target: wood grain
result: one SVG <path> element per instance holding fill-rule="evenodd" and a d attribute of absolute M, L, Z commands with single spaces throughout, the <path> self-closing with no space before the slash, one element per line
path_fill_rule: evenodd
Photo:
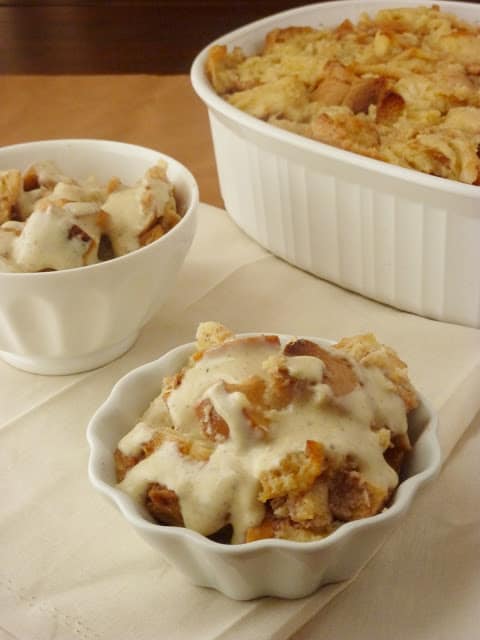
<path fill-rule="evenodd" d="M 0 146 L 34 140 L 57 138 L 102 138 L 138 144 L 159 150 L 177 159 L 190 169 L 198 181 L 201 200 L 218 206 L 224 206 L 220 195 L 206 108 L 192 90 L 188 76 L 174 75 L 160 76 L 135 75 L 51 76 L 0 76 L 0 94 L 2 98 L 0 125 Z"/>
<path fill-rule="evenodd" d="M 255 0 L 233 2 L 214 0 L 198 2 L 133 0 L 129 2 L 113 1 L 47 1 L 0 0 L 0 73 L 18 74 L 167 73 L 187 73 L 196 54 L 213 39 L 258 18 L 304 3 L 299 0 Z"/>

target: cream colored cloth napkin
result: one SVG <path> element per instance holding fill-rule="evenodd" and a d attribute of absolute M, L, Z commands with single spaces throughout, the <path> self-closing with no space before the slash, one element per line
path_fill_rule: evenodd
<path fill-rule="evenodd" d="M 410 546 L 403 544 L 404 530 L 428 540 L 442 501 L 432 497 L 439 484 L 427 488 L 414 511 L 386 544 L 398 544 L 398 556 L 392 557 L 381 550 L 347 592 L 338 597 L 347 583 L 325 587 L 309 598 L 292 602 L 268 598 L 250 602 L 235 602 L 211 590 L 193 587 L 135 534 L 119 513 L 90 487 L 87 475 L 88 450 L 85 438 L 86 424 L 115 382 L 130 369 L 153 359 L 179 343 L 192 340 L 198 321 L 215 319 L 238 331 L 267 331 L 334 338 L 372 330 L 380 340 L 394 346 L 409 365 L 412 380 L 440 411 L 442 450 L 446 458 L 480 408 L 480 330 L 436 322 L 394 310 L 324 282 L 273 257 L 247 238 L 220 210 L 201 205 L 198 232 L 171 299 L 145 328 L 135 346 L 122 358 L 94 372 L 63 377 L 45 377 L 26 374 L 0 362 L 0 625 L 5 637 L 25 640 L 76 639 L 150 640 L 154 638 L 210 640 L 285 640 L 335 597 L 345 599 L 358 583 L 377 594 L 377 613 L 394 604 L 378 594 L 387 594 L 392 574 L 403 575 L 400 591 L 413 589 L 402 555 Z M 356 602 L 349 602 L 342 614 L 348 620 Z M 353 634 L 358 624 L 354 617 L 346 624 Z M 467 470 L 458 469 L 468 483 Z M 376 573 L 368 578 L 372 566 Z"/>

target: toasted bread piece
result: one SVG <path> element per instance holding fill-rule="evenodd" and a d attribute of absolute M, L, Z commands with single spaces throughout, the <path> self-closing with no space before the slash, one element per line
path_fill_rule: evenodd
<path fill-rule="evenodd" d="M 14 206 L 22 191 L 22 179 L 20 171 L 16 170 L 9 170 L 0 172 L 0 225 L 11 218 L 11 217 Z"/>
<path fill-rule="evenodd" d="M 367 114 L 370 106 L 378 104 L 382 95 L 385 91 L 387 82 L 385 78 L 381 77 L 375 78 L 361 78 L 355 81 L 343 99 L 342 104 L 350 109 L 354 114 L 361 113 Z"/>
<path fill-rule="evenodd" d="M 358 471 L 345 469 L 341 468 L 334 473 L 329 481 L 328 492 L 329 507 L 333 517 L 337 520 L 342 521 L 348 521 L 370 516 L 378 513 L 388 498 L 388 493 L 380 488 L 373 485 L 364 480 Z"/>
<path fill-rule="evenodd" d="M 331 387 L 334 395 L 339 396 L 350 393 L 358 384 L 358 380 L 351 363 L 345 358 L 341 357 L 337 357 L 315 343 L 305 339 L 301 339 L 290 343 L 285 347 L 284 352 L 286 356 L 293 356 L 304 355 L 319 358 L 325 364 L 325 373 L 324 375 L 325 383 Z"/>
<path fill-rule="evenodd" d="M 199 324 L 196 334 L 197 349 L 200 351 L 219 345 L 234 337 L 234 334 L 228 329 L 218 322 L 209 321 L 211 322 L 203 322 Z"/>
<path fill-rule="evenodd" d="M 259 478 L 261 486 L 258 499 L 263 502 L 279 496 L 284 496 L 292 491 L 303 491 L 311 487 L 316 479 L 323 471 L 326 466 L 324 448 L 320 443 L 313 441 L 307 441 L 304 451 L 293 452 L 286 455 L 276 467 L 262 473 Z"/>
<path fill-rule="evenodd" d="M 229 429 L 228 425 L 222 417 L 218 414 L 209 398 L 204 398 L 195 408 L 195 412 L 201 424 L 204 435 L 209 439 L 213 441 L 217 441 L 226 440 L 229 436 Z"/>
<path fill-rule="evenodd" d="M 393 383 L 398 394 L 404 402 L 408 412 L 418 406 L 418 400 L 417 395 L 408 377 L 408 372 L 407 365 L 400 359 L 395 351 L 391 348 L 378 342 L 373 334 L 364 334 L 342 339 L 336 344 L 334 348 L 349 354 L 362 365 L 367 367 L 374 366 L 380 368 L 389 380 Z"/>
<path fill-rule="evenodd" d="M 317 140 L 338 147 L 355 152 L 374 157 L 378 155 L 378 149 L 380 145 L 380 137 L 374 123 L 367 119 L 360 119 L 353 115 L 347 107 L 340 107 L 338 111 L 321 113 L 317 118 L 312 121 L 312 136 Z"/>
<path fill-rule="evenodd" d="M 183 518 L 177 494 L 173 491 L 158 483 L 152 483 L 147 490 L 146 494 L 145 505 L 148 511 L 158 523 L 173 526 L 184 526 Z"/>

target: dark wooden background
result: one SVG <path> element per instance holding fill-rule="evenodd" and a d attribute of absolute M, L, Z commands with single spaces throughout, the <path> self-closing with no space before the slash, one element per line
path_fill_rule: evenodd
<path fill-rule="evenodd" d="M 175 74 L 188 72 L 192 61 L 198 51 L 213 39 L 237 27 L 259 18 L 292 7 L 309 3 L 304 0 L 243 0 L 232 2 L 217 0 L 193 1 L 155 0 L 62 0 L 0 0 L 0 74 L 17 74 L 166 73 Z"/>

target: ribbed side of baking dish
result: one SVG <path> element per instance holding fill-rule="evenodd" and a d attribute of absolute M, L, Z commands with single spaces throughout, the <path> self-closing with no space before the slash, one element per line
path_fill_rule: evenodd
<path fill-rule="evenodd" d="M 401 309 L 440 320 L 480 327 L 480 188 L 443 179 L 357 155 L 281 130 L 236 109 L 215 94 L 203 72 L 208 46 L 196 59 L 192 68 L 192 85 L 208 107 L 221 189 L 227 211 L 241 228 L 263 246 L 290 263 L 355 292 Z M 295 9 L 252 24 L 220 38 L 217 42 L 253 51 L 270 29 L 296 24 L 333 25 L 348 17 L 355 20 L 361 11 L 374 11 L 393 4 L 384 0 L 365 2 L 332 2 Z M 440 7 L 473 21 L 480 19 L 480 9 L 471 3 L 439 2 Z M 419 5 L 410 0 L 400 5 Z"/>

